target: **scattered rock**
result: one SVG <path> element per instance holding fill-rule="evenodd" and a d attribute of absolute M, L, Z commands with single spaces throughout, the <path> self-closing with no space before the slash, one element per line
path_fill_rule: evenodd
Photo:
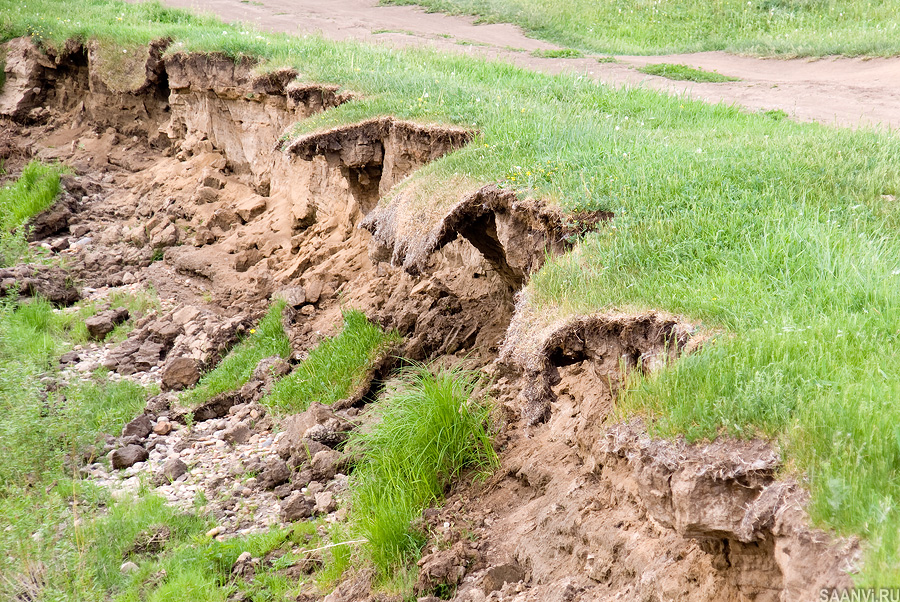
<path fill-rule="evenodd" d="M 258 479 L 259 485 L 264 489 L 273 489 L 277 486 L 282 484 L 288 481 L 290 477 L 290 471 L 286 463 L 278 457 L 272 457 L 267 460 L 265 466 Z"/>
<path fill-rule="evenodd" d="M 265 382 L 274 378 L 280 378 L 285 376 L 291 372 L 291 366 L 287 361 L 278 356 L 270 356 L 260 361 L 257 365 L 252 376 L 252 380 L 260 380 Z"/>
<path fill-rule="evenodd" d="M 33 218 L 30 222 L 28 240 L 33 242 L 45 239 L 58 233 L 68 228 L 69 222 L 72 217 L 77 205 L 75 198 L 68 194 L 64 194 L 60 199 L 49 208 Z M 69 242 L 66 242 L 66 248 Z"/>
<path fill-rule="evenodd" d="M 191 357 L 180 356 L 169 360 L 162 371 L 162 386 L 163 390 L 171 390 L 180 391 L 191 387 L 199 381 L 200 377 L 200 367 L 197 360 Z"/>
<path fill-rule="evenodd" d="M 292 492 L 294 488 L 293 483 L 285 483 L 274 488 L 273 493 L 277 498 L 282 499 L 288 497 Z"/>
<path fill-rule="evenodd" d="M 40 264 L 21 264 L 11 268 L 0 269 L 0 296 L 5 296 L 15 292 L 22 296 L 41 296 L 57 306 L 69 306 L 81 299 L 81 294 L 75 286 L 69 273 L 57 266 L 51 266 Z"/>
<path fill-rule="evenodd" d="M 328 490 L 315 494 L 315 513 L 329 514 L 337 509 L 337 504 L 334 498 L 334 494 Z"/>
<path fill-rule="evenodd" d="M 314 479 L 322 481 L 327 481 L 334 477 L 344 463 L 344 458 L 342 454 L 334 450 L 329 449 L 320 451 L 313 456 L 310 465 L 310 469 Z"/>
<path fill-rule="evenodd" d="M 149 416 L 145 414 L 142 414 L 124 426 L 122 432 L 122 437 L 135 437 L 139 439 L 144 439 L 150 434 L 153 428 L 152 422 Z"/>
<path fill-rule="evenodd" d="M 60 365 L 65 365 L 77 363 L 80 359 L 80 354 L 76 351 L 71 351 L 61 355 L 59 359 Z"/>
<path fill-rule="evenodd" d="M 292 522 L 308 518 L 313 515 L 315 508 L 315 502 L 298 491 L 295 491 L 285 500 L 281 504 L 281 517 L 284 522 Z"/>
<path fill-rule="evenodd" d="M 224 430 L 223 440 L 232 444 L 243 444 L 249 439 L 252 433 L 249 427 L 244 422 L 240 422 L 235 425 Z"/>
<path fill-rule="evenodd" d="M 121 469 L 130 467 L 138 462 L 142 462 L 148 460 L 149 454 L 146 449 L 138 445 L 130 444 L 116 450 L 112 453 L 111 461 L 113 469 Z"/>
<path fill-rule="evenodd" d="M 85 324 L 90 336 L 94 340 L 102 340 L 118 325 L 128 319 L 129 313 L 127 309 L 123 308 L 115 308 L 101 312 L 85 320 Z"/>
<path fill-rule="evenodd" d="M 224 533 L 225 529 L 221 526 L 216 526 L 205 533 L 206 537 L 213 538 L 223 533 Z"/>
<path fill-rule="evenodd" d="M 489 568 L 485 573 L 481 583 L 483 591 L 487 594 L 499 590 L 507 583 L 517 583 L 525 578 L 524 571 L 517 564 L 508 563 Z"/>
<path fill-rule="evenodd" d="M 478 552 L 465 541 L 458 541 L 450 549 L 442 550 L 423 556 L 417 563 L 420 568 L 419 575 L 415 587 L 415 591 L 420 594 L 432 593 L 439 585 L 454 587 L 459 585 L 466 573 L 467 569 L 478 557 Z"/>
<path fill-rule="evenodd" d="M 169 458 L 165 463 L 161 471 L 157 476 L 157 481 L 162 483 L 173 482 L 188 471 L 188 467 L 183 461 L 178 458 Z"/>
<path fill-rule="evenodd" d="M 138 570 L 139 568 L 137 564 L 131 561 L 127 561 L 120 566 L 120 572 L 124 574 L 129 574 L 134 572 Z"/>
<path fill-rule="evenodd" d="M 172 429 L 172 424 L 167 417 L 161 417 L 153 427 L 153 432 L 158 435 L 164 436 L 170 433 Z"/>
<path fill-rule="evenodd" d="M 317 425 L 326 425 L 325 430 L 317 429 L 312 432 L 323 440 L 334 441 L 343 440 L 343 436 L 338 436 L 337 433 L 344 433 L 352 430 L 352 425 L 338 416 L 327 406 L 314 402 L 305 412 L 287 417 L 281 421 L 284 434 L 277 447 L 278 454 L 285 459 L 298 455 L 298 464 L 304 462 L 323 447 L 324 443 L 306 437 L 306 433 L 313 427 Z M 311 448 L 310 442 L 318 444 L 316 449 Z"/>

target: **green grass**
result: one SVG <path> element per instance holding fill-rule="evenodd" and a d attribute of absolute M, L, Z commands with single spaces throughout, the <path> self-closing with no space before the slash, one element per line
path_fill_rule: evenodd
<path fill-rule="evenodd" d="M 28 247 L 26 240 L 27 233 L 24 227 L 28 220 L 51 206 L 60 191 L 59 177 L 63 170 L 62 166 L 43 164 L 35 160 L 28 163 L 16 181 L 0 188 L 0 267 L 16 265 L 27 253 Z"/>
<path fill-rule="evenodd" d="M 74 594 L 73 585 L 60 575 L 72 569 L 83 546 L 71 529 L 74 518 L 94 516 L 108 501 L 104 493 L 90 484 L 81 482 L 70 459 L 80 457 L 90 445 L 102 446 L 101 433 L 116 433 L 143 408 L 148 391 L 131 382 L 107 382 L 99 372 L 94 380 L 69 386 L 54 392 L 44 392 L 40 379 L 55 372 L 55 357 L 71 343 L 68 319 L 44 300 L 36 299 L 22 306 L 8 300 L 0 301 L 0 465 L 0 522 L 9 528 L 0 529 L 0 549 L 7 551 L 0 558 L 0 597 L 12 599 L 21 576 L 42 565 L 48 567 L 56 587 Z"/>
<path fill-rule="evenodd" d="M 421 204 L 438 217 L 472 187 L 496 181 L 524 196 L 539 196 L 567 211 L 598 209 L 613 211 L 616 219 L 584 238 L 570 254 L 549 262 L 527 287 L 527 302 L 547 317 L 606 310 L 668 310 L 727 333 L 702 352 L 635 386 L 622 401 L 632 411 L 655 415 L 657 433 L 685 432 L 694 439 L 723 433 L 770 435 L 781 442 L 789 469 L 806 474 L 813 497 L 811 509 L 818 524 L 861 536 L 870 546 L 860 583 L 896 584 L 900 579 L 896 534 L 900 531 L 900 446 L 890 424 L 900 424 L 900 405 L 894 383 L 900 374 L 897 346 L 900 207 L 891 199 L 900 196 L 900 138 L 896 133 L 863 129 L 853 131 L 793 123 L 777 114 L 750 114 L 733 107 L 707 105 L 639 89 L 614 90 L 573 75 L 549 76 L 459 56 L 443 56 L 424 49 L 402 50 L 329 42 L 317 37 L 262 36 L 251 30 L 151 4 L 134 5 L 104 0 L 92 0 L 67 7 L 72 16 L 56 18 L 61 3 L 44 0 L 15 3 L 0 2 L 0 31 L 6 37 L 30 32 L 46 43 L 95 36 L 117 45 L 170 36 L 180 49 L 254 55 L 268 61 L 266 68 L 295 65 L 307 80 L 336 83 L 360 93 L 362 98 L 299 124 L 301 132 L 386 114 L 422 121 L 455 123 L 478 129 L 473 143 L 422 168 L 406 184 L 435 195 L 422 194 Z M 887 22 L 882 4 L 870 10 L 877 23 Z M 860 34 L 858 45 L 872 40 Z"/>
<path fill-rule="evenodd" d="M 254 599 L 283 599 L 297 595 L 299 584 L 278 573 L 295 559 L 290 549 L 319 547 L 322 542 L 314 522 L 219 542 L 203 536 L 213 523 L 210 518 L 176 510 L 143 487 L 136 499 L 112 500 L 106 490 L 80 478 L 69 458 L 78 456 L 92 444 L 102 445 L 101 433 L 116 433 L 143 408 L 151 391 L 129 381 L 109 382 L 101 369 L 91 381 L 71 385 L 53 393 L 43 393 L 39 378 L 55 373 L 55 357 L 71 344 L 77 313 L 65 315 L 40 298 L 23 305 L 0 300 L 0 523 L 0 599 L 14 599 L 28 591 L 34 599 L 98 601 L 181 600 L 224 601 L 237 590 Z M 230 572 L 236 557 L 245 550 L 259 558 L 278 548 L 285 553 L 274 567 L 262 567 L 253 582 L 233 581 Z M 164 549 L 157 555 L 127 554 L 139 532 L 158 526 L 168 527 L 172 534 Z M 135 311 L 151 307 L 154 302 L 142 294 L 113 300 Z M 135 561 L 140 569 L 132 575 L 123 575 L 118 568 L 125 559 Z M 28 575 L 39 575 L 39 586 L 29 585 Z"/>
<path fill-rule="evenodd" d="M 114 600 L 118 602 L 194 600 L 205 602 L 223 602 L 239 592 L 253 600 L 288 599 L 297 595 L 303 580 L 295 581 L 287 578 L 279 571 L 302 559 L 304 553 L 294 554 L 292 548 L 313 549 L 322 544 L 315 522 L 307 522 L 286 528 L 275 528 L 256 534 L 231 538 L 222 542 L 205 537 L 205 532 L 215 524 L 211 518 L 179 511 L 166 504 L 164 498 L 144 490 L 138 498 L 113 502 L 103 499 L 109 506 L 105 512 L 82 515 L 81 525 L 75 527 L 70 516 L 59 521 L 71 546 L 58 550 L 52 563 L 45 563 L 40 600 Z M 272 565 L 260 564 L 253 580 L 234 579 L 230 571 L 238 556 L 245 551 L 259 559 L 277 550 L 279 558 Z M 160 528 L 168 529 L 168 536 L 161 550 L 154 552 L 135 552 L 134 544 Z M 133 574 L 124 574 L 118 569 L 124 561 L 134 562 L 139 567 Z M 76 498 L 87 506 L 91 498 Z M 82 495 L 81 491 L 70 491 L 68 495 Z"/>
<path fill-rule="evenodd" d="M 531 52 L 531 55 L 540 58 L 581 58 L 585 55 L 581 51 L 564 47 L 563 49 L 535 50 Z"/>
<path fill-rule="evenodd" d="M 262 359 L 276 355 L 286 359 L 290 354 L 290 344 L 282 325 L 282 311 L 285 306 L 283 300 L 274 303 L 256 328 L 250 330 L 249 336 L 237 344 L 219 364 L 211 371 L 202 376 L 196 387 L 182 394 L 180 400 L 182 404 L 192 407 L 206 402 L 216 395 L 239 388 L 249 380 L 257 365 Z"/>
<path fill-rule="evenodd" d="M 310 352 L 308 357 L 289 375 L 276 383 L 271 392 L 261 402 L 287 413 L 303 412 L 313 401 L 329 405 L 350 395 L 360 383 L 380 353 L 393 344 L 399 342 L 400 338 L 396 332 L 385 333 L 376 325 L 368 321 L 362 312 L 351 310 L 344 313 L 343 329 L 339 335 L 325 340 Z"/>
<path fill-rule="evenodd" d="M 894 56 L 900 53 L 900 1 L 857 2 L 850 0 L 716 0 L 712 2 L 692 2 L 688 0 L 670 0 L 666 2 L 624 2 L 620 0 L 575 0 L 567 2 L 556 0 L 382 0 L 382 4 L 418 4 L 430 10 L 477 16 L 482 22 L 507 22 L 517 24 L 534 36 L 586 51 L 619 54 L 661 54 L 718 50 L 761 55 L 803 56 L 848 55 Z"/>
<path fill-rule="evenodd" d="M 52 204 L 59 192 L 59 178 L 62 168 L 57 165 L 47 165 L 34 160 L 26 165 L 21 174 L 15 183 L 0 188 L 0 227 L 4 230 L 10 230 L 21 227 L 27 220 L 46 209 Z"/>
<path fill-rule="evenodd" d="M 646 65 L 638 69 L 639 72 L 650 75 L 658 76 L 674 80 L 698 82 L 701 83 L 717 83 L 739 81 L 738 78 L 728 76 L 718 73 L 696 68 L 681 64 L 659 63 Z"/>
<path fill-rule="evenodd" d="M 352 502 L 351 520 L 357 533 L 367 540 L 365 548 L 369 557 L 385 575 L 417 557 L 424 542 L 423 535 L 411 528 L 411 523 L 429 505 L 442 499 L 446 487 L 458 478 L 465 468 L 490 469 L 497 463 L 486 426 L 488 408 L 471 398 L 478 382 L 476 374 L 459 370 L 441 370 L 434 374 L 424 366 L 405 372 L 401 385 L 376 406 L 379 420 L 369 431 L 353 433 L 347 446 L 358 458 L 350 483 Z"/>

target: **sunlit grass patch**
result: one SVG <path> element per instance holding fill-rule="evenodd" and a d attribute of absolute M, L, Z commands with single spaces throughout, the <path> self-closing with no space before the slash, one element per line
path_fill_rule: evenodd
<path fill-rule="evenodd" d="M 478 381 L 478 374 L 460 370 L 441 370 L 434 374 L 423 366 L 406 371 L 399 386 L 377 405 L 378 420 L 371 429 L 354 433 L 346 446 L 359 459 L 351 477 L 351 520 L 357 533 L 366 539 L 365 550 L 377 567 L 386 574 L 415 558 L 424 542 L 424 535 L 411 529 L 411 523 L 428 505 L 440 501 L 448 484 L 456 481 L 465 468 L 488 470 L 494 467 L 497 461 L 486 426 L 488 406 L 473 397 Z"/>
<path fill-rule="evenodd" d="M 0 267 L 15 265 L 28 252 L 26 240 L 27 232 L 25 226 L 28 220 L 51 206 L 60 191 L 59 176 L 65 169 L 59 165 L 50 165 L 34 160 L 26 165 L 18 179 L 0 188 Z"/>
<path fill-rule="evenodd" d="M 801 56 L 848 55 L 892 56 L 900 52 L 898 39 L 900 6 L 896 0 L 868 3 L 840 0 L 825 2 L 798 0 L 718 0 L 713 4 L 686 0 L 668 0 L 664 2 L 625 2 L 609 0 L 440 0 L 381 0 L 385 4 L 420 5 L 432 10 L 476 16 L 481 22 L 517 24 L 533 36 L 586 51 L 619 54 L 664 54 L 716 50 L 763 55 Z"/>
<path fill-rule="evenodd" d="M 649 64 L 637 69 L 640 73 L 662 77 L 669 79 L 683 81 L 689 81 L 701 83 L 718 83 L 739 81 L 738 78 L 728 76 L 715 72 L 692 67 L 681 64 L 660 63 L 656 64 Z"/>
<path fill-rule="evenodd" d="M 219 364 L 211 371 L 202 376 L 196 387 L 182 394 L 180 398 L 181 403 L 188 406 L 193 406 L 204 403 L 216 395 L 239 388 L 249 380 L 258 363 L 263 359 L 272 356 L 287 358 L 290 354 L 290 344 L 282 324 L 282 312 L 285 306 L 284 301 L 276 301 L 270 308 L 257 327 L 250 330 L 249 335 L 237 344 Z"/>
<path fill-rule="evenodd" d="M 359 311 L 349 310 L 344 313 L 343 328 L 337 336 L 322 341 L 292 373 L 275 384 L 271 393 L 264 398 L 261 402 L 286 412 L 297 412 L 305 410 L 312 402 L 331 404 L 350 395 L 360 383 L 379 355 L 401 339 L 396 332 L 385 332 L 378 326 L 372 323 Z"/>
<path fill-rule="evenodd" d="M 569 48 L 564 48 L 562 49 L 550 49 L 544 50 L 540 49 L 532 51 L 530 55 L 540 58 L 581 58 L 585 55 L 581 51 Z"/>

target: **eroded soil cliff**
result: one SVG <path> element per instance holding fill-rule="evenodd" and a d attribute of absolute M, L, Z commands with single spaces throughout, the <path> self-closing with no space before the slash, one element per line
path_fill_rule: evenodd
<path fill-rule="evenodd" d="M 612 214 L 568 216 L 553 207 L 490 185 L 470 190 L 448 213 L 420 220 L 394 187 L 423 165 L 466 144 L 473 133 L 449 126 L 406 122 L 386 117 L 284 140 L 285 131 L 300 119 L 353 100 L 353 92 L 300 81 L 293 70 L 259 74 L 250 60 L 170 53 L 160 41 L 113 70 L 99 45 L 74 43 L 48 53 L 19 38 L 6 44 L 6 84 L 0 95 L 3 130 L 0 151 L 11 170 L 31 157 L 63 161 L 72 168 L 60 202 L 36 220 L 32 240 L 58 258 L 64 269 L 22 265 L 2 273 L 3 291 L 44 294 L 63 307 L 82 297 L 102 301 L 116 291 L 152 285 L 163 301 L 119 344 L 93 345 L 63 357 L 66 379 L 105 365 L 116 378 L 136 378 L 164 386 L 137 425 L 98 453 L 128 449 L 149 472 L 192 480 L 186 489 L 156 480 L 171 502 L 188 506 L 197 490 L 207 491 L 222 522 L 220 537 L 321 513 L 343 520 L 338 501 L 346 483 L 347 460 L 334 450 L 390 373 L 394 360 L 385 357 L 361 390 L 332 410 L 320 407 L 276 423 L 257 402 L 272 380 L 291 371 L 291 363 L 263 365 L 248 385 L 193 410 L 198 422 L 187 427 L 173 391 L 193 384 L 201 372 L 214 366 L 274 299 L 284 299 L 294 361 L 304 356 L 339 324 L 342 308 L 352 307 L 405 337 L 396 357 L 475 365 L 491 376 L 502 468 L 485 483 L 459 482 L 443 507 L 422 517 L 433 537 L 420 564 L 418 595 L 449 594 L 460 600 L 813 600 L 822 587 L 848 586 L 858 546 L 808 527 L 802 486 L 779 478 L 780 454 L 769 442 L 720 440 L 705 446 L 651 439 L 641 421 L 619 424 L 610 419 L 621 383 L 634 371 L 649 372 L 701 347 L 706 333 L 678 317 L 656 313 L 592 315 L 546 325 L 518 292 L 549 255 L 565 252 L 581 232 Z M 351 574 L 327 600 L 355 600 L 370 597 L 367 573 Z M 87 457 L 86 474 L 119 489 L 141 471 L 132 464 L 118 478 Z M 297 440 L 315 440 L 317 453 L 310 462 L 294 453 Z M 261 476 L 249 484 L 234 479 L 251 469 Z M 187 465 L 205 467 L 186 475 Z"/>

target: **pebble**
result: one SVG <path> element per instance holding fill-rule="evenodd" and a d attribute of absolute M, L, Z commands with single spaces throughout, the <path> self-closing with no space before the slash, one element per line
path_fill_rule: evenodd
<path fill-rule="evenodd" d="M 224 528 L 221 526 L 216 526 L 206 532 L 206 536 L 212 538 L 213 538 L 217 536 L 224 532 Z"/>
<path fill-rule="evenodd" d="M 134 572 L 138 570 L 138 565 L 131 561 L 127 561 L 120 566 L 121 573 L 125 574 L 129 574 Z"/>

